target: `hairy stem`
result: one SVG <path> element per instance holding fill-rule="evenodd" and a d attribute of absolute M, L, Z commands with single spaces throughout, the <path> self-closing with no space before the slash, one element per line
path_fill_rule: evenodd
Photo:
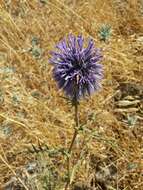
<path fill-rule="evenodd" d="M 68 154 L 69 156 L 67 158 L 67 166 L 68 176 L 68 180 L 65 187 L 65 190 L 67 190 L 68 187 L 70 183 L 70 159 L 74 143 L 75 143 L 76 138 L 78 134 L 79 123 L 78 108 L 78 101 L 76 101 L 74 102 L 75 112 L 75 127 L 73 136 L 70 146 L 68 150 Z"/>

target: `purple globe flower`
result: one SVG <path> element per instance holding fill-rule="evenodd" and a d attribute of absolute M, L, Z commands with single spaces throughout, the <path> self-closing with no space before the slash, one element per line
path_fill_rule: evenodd
<path fill-rule="evenodd" d="M 101 87 L 101 83 L 100 82 L 103 76 L 103 68 L 100 62 L 102 58 L 102 56 L 100 50 L 94 47 L 93 39 L 89 39 L 87 46 L 85 47 L 83 38 L 81 35 L 77 37 L 73 36 L 74 35 L 69 35 L 67 39 L 63 39 L 61 42 L 56 45 L 57 51 L 51 53 L 52 55 L 52 59 L 51 57 L 50 62 L 54 65 L 53 72 L 54 79 L 57 81 L 59 88 L 64 90 L 67 96 L 69 96 L 72 100 L 74 99 L 78 100 L 82 97 L 85 97 L 85 95 L 90 95 Z"/>

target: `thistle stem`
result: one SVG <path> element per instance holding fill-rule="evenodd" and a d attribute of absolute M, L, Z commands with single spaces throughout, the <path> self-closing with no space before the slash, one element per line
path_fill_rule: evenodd
<path fill-rule="evenodd" d="M 68 150 L 68 154 L 69 156 L 67 158 L 67 166 L 68 176 L 68 180 L 65 187 L 65 190 L 67 190 L 68 187 L 70 183 L 70 159 L 74 143 L 75 143 L 76 138 L 78 134 L 79 123 L 78 108 L 78 101 L 74 101 L 74 105 L 73 103 L 75 110 L 75 119 L 74 117 L 75 123 L 75 127 L 74 132 L 70 146 Z"/>

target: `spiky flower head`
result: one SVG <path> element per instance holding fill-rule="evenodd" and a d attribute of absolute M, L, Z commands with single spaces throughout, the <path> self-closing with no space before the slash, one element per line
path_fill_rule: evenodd
<path fill-rule="evenodd" d="M 81 35 L 77 37 L 71 34 L 70 34 L 66 40 L 66 38 L 59 42 L 56 46 L 57 51 L 52 52 L 52 57 L 49 61 L 54 65 L 53 72 L 54 79 L 57 81 L 59 88 L 64 90 L 66 95 L 69 97 L 73 100 L 74 99 L 78 100 L 82 97 L 84 97 L 87 95 L 91 95 L 92 93 L 100 88 L 101 84 L 100 82 L 103 76 L 103 69 L 101 64 L 100 63 L 102 56 L 100 50 L 94 47 L 94 43 L 92 39 L 89 39 L 86 46 L 84 44 L 84 39 Z"/>

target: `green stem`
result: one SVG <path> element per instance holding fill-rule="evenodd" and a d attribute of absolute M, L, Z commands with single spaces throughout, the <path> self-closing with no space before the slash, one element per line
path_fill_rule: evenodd
<path fill-rule="evenodd" d="M 75 127 L 73 136 L 70 146 L 68 150 L 68 154 L 69 156 L 67 158 L 67 166 L 68 176 L 68 180 L 65 187 L 65 190 L 67 190 L 68 187 L 70 183 L 70 160 L 71 154 L 73 147 L 74 144 L 77 136 L 78 134 L 79 123 L 78 108 L 78 101 L 76 101 L 74 102 L 75 112 Z"/>

